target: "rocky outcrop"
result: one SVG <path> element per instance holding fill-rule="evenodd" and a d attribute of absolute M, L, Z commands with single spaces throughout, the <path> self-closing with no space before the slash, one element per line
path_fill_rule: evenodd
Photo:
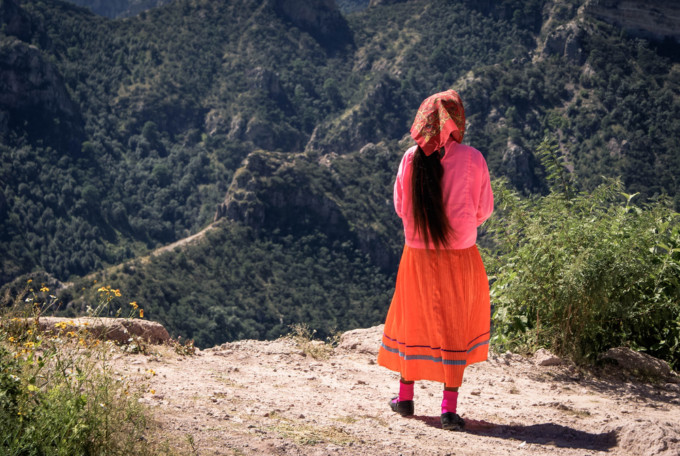
<path fill-rule="evenodd" d="M 55 66 L 45 58 L 40 50 L 15 38 L 9 38 L 0 42 L 0 138 L 11 130 L 28 133 L 30 138 L 46 139 L 52 143 L 56 142 L 71 149 L 79 150 L 83 135 L 81 118 L 78 106 L 70 97 L 63 79 Z"/>
<path fill-rule="evenodd" d="M 34 27 L 25 11 L 17 4 L 15 0 L 3 0 L 0 4 L 0 25 L 4 34 L 16 37 L 23 41 L 30 41 L 32 35 L 34 31 Z"/>
<path fill-rule="evenodd" d="M 287 229 L 304 230 L 314 226 L 330 236 L 346 235 L 349 229 L 345 220 L 337 204 L 322 191 L 313 189 L 309 175 L 295 167 L 295 160 L 306 160 L 301 154 L 283 154 L 255 151 L 250 154 L 235 175 L 223 203 L 218 206 L 214 217 L 215 221 L 224 218 L 243 223 L 256 229 Z"/>
<path fill-rule="evenodd" d="M 146 10 L 164 5 L 172 0 L 68 0 L 73 3 L 90 9 L 93 13 L 111 18 L 117 18 L 134 16 Z"/>
<path fill-rule="evenodd" d="M 93 318 L 85 317 L 72 319 L 53 317 L 40 317 L 39 326 L 42 331 L 54 333 L 65 333 L 71 331 L 86 331 L 95 337 L 120 343 L 128 343 L 132 337 L 138 337 L 149 343 L 156 344 L 161 344 L 169 341 L 170 337 L 166 329 L 159 323 L 152 321 L 136 319 L 118 318 Z"/>
<path fill-rule="evenodd" d="M 502 155 L 502 160 L 505 173 L 510 177 L 511 183 L 517 188 L 528 191 L 532 190 L 527 186 L 536 181 L 536 177 L 534 176 L 532 163 L 533 157 L 527 150 L 509 139 L 506 147 Z"/>
<path fill-rule="evenodd" d="M 276 11 L 282 16 L 291 22 L 297 27 L 313 36 L 323 47 L 331 51 L 336 51 L 353 44 L 352 34 L 346 21 L 333 0 L 272 0 Z"/>
<path fill-rule="evenodd" d="M 582 49 L 582 41 L 584 36 L 584 32 L 576 22 L 571 23 L 559 26 L 548 34 L 545 40 L 542 53 L 543 57 L 555 55 L 565 58 L 571 62 L 578 65 L 582 64 L 584 60 L 584 53 Z"/>
<path fill-rule="evenodd" d="M 264 68 L 258 66 L 247 71 L 246 74 L 248 84 L 251 90 L 263 92 L 268 96 L 275 99 L 279 98 L 282 94 L 282 91 L 278 74 L 268 69 Z"/>
<path fill-rule="evenodd" d="M 400 90 L 400 82 L 388 74 L 379 76 L 360 102 L 340 116 L 317 125 L 305 147 L 305 151 L 314 151 L 323 154 L 331 153 L 344 154 L 358 150 L 367 144 L 387 139 L 396 139 L 403 135 L 410 116 L 415 113 L 411 100 L 406 100 Z M 392 113 L 391 117 L 379 114 L 386 111 Z"/>
<path fill-rule="evenodd" d="M 406 1 L 407 0 L 370 0 L 369 5 L 369 7 L 372 7 L 386 5 L 390 5 L 398 3 L 402 3 Z"/>
<path fill-rule="evenodd" d="M 680 3 L 676 1 L 658 0 L 589 0 L 586 4 L 585 13 L 592 16 L 625 29 L 632 35 L 657 40 L 672 39 L 680 43 Z"/>
<path fill-rule="evenodd" d="M 365 354 L 377 356 L 381 338 L 383 334 L 384 325 L 380 325 L 376 327 L 355 329 L 348 331 L 342 334 L 337 349 L 344 352 Z"/>
<path fill-rule="evenodd" d="M 343 178 L 333 170 L 333 160 L 339 157 L 331 154 L 321 157 L 311 154 L 276 153 L 261 151 L 255 151 L 250 153 L 234 176 L 223 203 L 219 204 L 214 215 L 214 222 L 224 218 L 244 224 L 258 230 L 288 232 L 293 232 L 300 236 L 306 233 L 321 232 L 331 240 L 340 239 L 353 242 L 360 250 L 369 256 L 375 265 L 384 270 L 392 270 L 398 262 L 398 253 L 391 248 L 389 235 L 377 231 L 370 221 L 350 219 L 343 204 L 342 187 Z M 373 154 L 379 146 L 368 145 L 363 150 L 371 149 Z"/>

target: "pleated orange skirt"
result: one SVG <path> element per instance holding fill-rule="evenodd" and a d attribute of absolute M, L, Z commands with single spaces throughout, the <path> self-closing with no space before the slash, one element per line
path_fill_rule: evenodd
<path fill-rule="evenodd" d="M 488 280 L 480 254 L 476 246 L 459 250 L 432 250 L 411 248 L 405 245 L 399 268 L 394 295 L 386 319 L 383 337 L 377 360 L 378 364 L 401 374 L 402 378 L 409 381 L 426 380 L 441 382 L 450 388 L 462 385 L 465 366 L 487 360 L 490 331 L 490 301 Z"/>

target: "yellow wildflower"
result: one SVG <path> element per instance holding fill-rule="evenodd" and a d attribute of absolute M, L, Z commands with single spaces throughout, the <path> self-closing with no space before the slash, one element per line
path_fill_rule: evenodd
<path fill-rule="evenodd" d="M 151 394 L 155 394 L 155 390 L 153 389 L 151 389 L 150 392 Z"/>
<path fill-rule="evenodd" d="M 120 297 L 121 295 L 121 293 L 119 289 L 113 289 L 115 290 L 111 290 L 114 294 L 116 297 Z"/>
<path fill-rule="evenodd" d="M 30 283 L 28 284 L 32 283 L 33 280 L 32 279 L 28 279 L 27 283 Z"/>
<path fill-rule="evenodd" d="M 138 307 L 138 305 L 136 301 L 135 301 L 128 303 L 134 308 L 132 309 L 137 309 Z"/>
<path fill-rule="evenodd" d="M 25 342 L 24 345 L 26 348 L 33 348 L 35 344 L 34 343 L 29 341 L 30 342 Z"/>
<path fill-rule="evenodd" d="M 42 286 L 40 290 L 42 292 L 48 292 L 51 290 L 48 287 L 44 286 Z"/>
<path fill-rule="evenodd" d="M 141 308 L 139 314 L 140 318 L 144 318 L 144 310 L 142 309 Z"/>
<path fill-rule="evenodd" d="M 28 335 L 32 335 L 33 334 L 33 330 L 31 329 L 29 329 L 26 331 Z"/>
<path fill-rule="evenodd" d="M 10 336 L 8 340 L 10 341 L 8 342 L 15 342 L 16 340 L 14 337 Z"/>
<path fill-rule="evenodd" d="M 86 344 L 84 339 L 82 338 L 80 338 L 79 341 L 79 343 L 81 346 L 85 346 Z"/>
<path fill-rule="evenodd" d="M 76 335 L 74 331 L 69 331 L 67 334 L 68 337 L 76 337 Z"/>

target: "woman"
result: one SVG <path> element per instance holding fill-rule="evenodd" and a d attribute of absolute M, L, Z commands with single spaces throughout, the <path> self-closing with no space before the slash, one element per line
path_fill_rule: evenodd
<path fill-rule="evenodd" d="M 393 299 L 388 312 L 378 359 L 378 364 L 401 373 L 399 395 L 390 402 L 391 409 L 405 417 L 414 414 L 413 394 L 414 380 L 430 380 L 444 383 L 441 420 L 443 429 L 462 430 L 465 422 L 456 412 L 458 392 L 466 365 L 487 360 L 490 325 L 490 305 L 488 279 L 476 244 L 477 228 L 493 213 L 493 198 L 487 165 L 481 153 L 474 148 L 461 144 L 465 129 L 465 116 L 461 99 L 455 91 L 449 90 L 428 97 L 420 106 L 411 130 L 411 135 L 418 144 L 406 151 L 400 164 L 394 188 L 394 206 L 404 225 L 405 245 L 400 264 Z"/>

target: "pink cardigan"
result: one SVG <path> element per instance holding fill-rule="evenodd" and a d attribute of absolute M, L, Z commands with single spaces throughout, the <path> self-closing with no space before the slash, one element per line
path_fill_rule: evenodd
<path fill-rule="evenodd" d="M 449 249 L 464 249 L 474 245 L 477 237 L 477 228 L 493 213 L 493 197 L 487 163 L 479 151 L 469 146 L 450 141 L 445 147 L 445 154 L 441 161 L 444 171 L 441 183 L 445 209 L 453 231 L 453 236 L 444 248 Z M 416 234 L 412 211 L 411 186 L 412 162 L 416 145 L 406 151 L 400 164 L 394 188 L 394 203 L 396 211 L 403 221 L 406 245 L 415 248 L 427 248 L 421 236 Z"/>

